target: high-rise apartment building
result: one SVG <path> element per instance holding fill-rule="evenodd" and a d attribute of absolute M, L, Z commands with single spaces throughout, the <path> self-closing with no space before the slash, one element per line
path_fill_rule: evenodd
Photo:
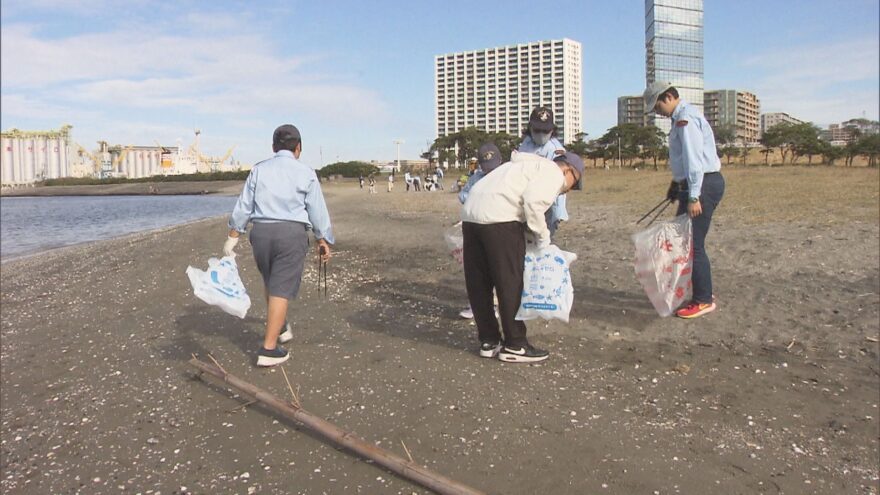
<path fill-rule="evenodd" d="M 472 126 L 488 132 L 502 132 L 518 135 L 526 128 L 530 114 L 534 107 L 543 105 L 553 110 L 555 122 L 559 129 L 559 139 L 564 143 L 570 143 L 582 129 L 581 107 L 582 97 L 581 80 L 582 60 L 580 43 L 569 39 L 561 39 L 447 54 L 435 56 L 435 120 L 437 137 L 445 136 Z"/>
<path fill-rule="evenodd" d="M 646 115 L 644 109 L 644 100 L 643 96 L 620 96 L 617 101 L 617 125 L 632 124 L 642 126 L 646 126 Z"/>
<path fill-rule="evenodd" d="M 655 81 L 669 81 L 675 86 L 682 98 L 702 110 L 703 104 L 703 0 L 645 0 L 646 81 L 646 87 Z M 670 120 L 652 113 L 648 115 L 648 124 L 653 124 L 668 134 L 670 127 Z"/>
<path fill-rule="evenodd" d="M 755 143 L 760 139 L 760 102 L 753 93 L 733 89 L 735 90 L 713 90 L 704 92 L 704 114 L 711 127 L 716 131 L 723 128 L 732 129 L 735 133 L 736 142 L 740 144 Z"/>

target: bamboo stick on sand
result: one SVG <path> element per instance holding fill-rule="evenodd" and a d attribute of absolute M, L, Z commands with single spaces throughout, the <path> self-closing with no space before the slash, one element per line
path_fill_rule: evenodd
<path fill-rule="evenodd" d="M 367 442 L 351 433 L 346 431 L 290 402 L 281 399 L 228 373 L 216 364 L 210 364 L 193 357 L 188 363 L 197 369 L 222 380 L 232 388 L 250 397 L 274 411 L 303 425 L 331 441 L 381 465 L 391 471 L 403 477 L 420 484 L 438 493 L 445 495 L 483 495 L 483 493 L 446 477 Z"/>

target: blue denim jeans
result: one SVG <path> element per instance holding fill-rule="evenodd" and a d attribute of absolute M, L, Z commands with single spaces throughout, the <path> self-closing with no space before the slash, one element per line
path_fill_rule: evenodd
<path fill-rule="evenodd" d="M 702 210 L 702 215 L 692 219 L 693 249 L 694 253 L 693 260 L 692 282 L 693 286 L 693 301 L 700 303 L 707 304 L 712 302 L 713 293 L 710 262 L 705 247 L 705 239 L 708 234 L 713 214 L 724 194 L 725 188 L 725 182 L 723 176 L 719 173 L 704 174 L 700 198 Z M 683 187 L 679 194 L 679 203 L 677 215 L 686 214 L 688 203 L 688 187 Z"/>

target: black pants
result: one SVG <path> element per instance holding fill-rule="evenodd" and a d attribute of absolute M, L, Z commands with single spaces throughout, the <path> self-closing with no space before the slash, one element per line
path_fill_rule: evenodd
<path fill-rule="evenodd" d="M 469 302 L 474 314 L 480 343 L 496 343 L 502 340 L 509 346 L 518 347 L 527 344 L 525 323 L 514 319 L 522 298 L 525 248 L 525 225 L 519 222 L 510 222 L 495 224 L 480 224 L 464 222 L 462 226 L 463 236 L 463 251 L 465 278 Z M 494 314 L 493 289 L 497 292 L 499 312 L 504 338 L 499 330 L 499 324 Z"/>

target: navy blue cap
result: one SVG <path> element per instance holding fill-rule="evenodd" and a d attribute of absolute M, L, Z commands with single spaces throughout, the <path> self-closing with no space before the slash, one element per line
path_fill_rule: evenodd
<path fill-rule="evenodd" d="M 480 167 L 484 174 L 487 174 L 502 164 L 502 160 L 501 152 L 494 143 L 485 143 L 479 147 L 478 154 L 477 154 Z"/>
<path fill-rule="evenodd" d="M 553 114 L 552 110 L 544 106 L 537 106 L 532 112 L 529 119 L 529 129 L 540 132 L 552 132 L 555 128 Z"/>

